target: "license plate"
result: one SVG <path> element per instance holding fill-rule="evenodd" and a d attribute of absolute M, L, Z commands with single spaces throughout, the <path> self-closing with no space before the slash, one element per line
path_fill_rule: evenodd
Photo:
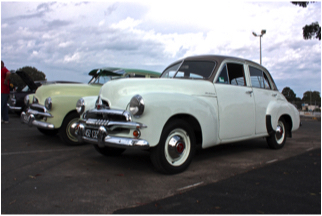
<path fill-rule="evenodd" d="M 86 129 L 85 132 L 85 136 L 89 138 L 96 139 L 97 139 L 98 131 L 99 130 L 90 129 Z"/>

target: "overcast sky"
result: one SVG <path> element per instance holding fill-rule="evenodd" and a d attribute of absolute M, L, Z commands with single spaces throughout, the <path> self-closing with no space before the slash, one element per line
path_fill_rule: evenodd
<path fill-rule="evenodd" d="M 111 66 L 110 67 L 138 68 L 162 72 L 164 68 L 174 61 L 187 56 L 205 54 L 229 55 L 248 59 L 259 63 L 259 37 L 254 37 L 252 32 L 259 34 L 263 28 L 268 32 L 262 37 L 262 63 L 271 73 L 280 91 L 287 86 L 294 90 L 297 96 L 302 98 L 305 91 L 309 90 L 321 92 L 321 43 L 318 39 L 304 40 L 302 34 L 302 29 L 305 25 L 318 21 L 321 25 L 321 2 L 309 4 L 306 9 L 292 4 L 288 1 L 280 2 L 203 1 L 155 0 L 153 1 L 141 1 L 67 2 L 63 1 L 53 2 L 1 2 L 1 58 L 9 70 L 14 70 L 26 66 L 32 66 L 45 73 L 48 80 L 69 80 L 85 82 L 89 80 L 88 72 L 95 68 Z"/>

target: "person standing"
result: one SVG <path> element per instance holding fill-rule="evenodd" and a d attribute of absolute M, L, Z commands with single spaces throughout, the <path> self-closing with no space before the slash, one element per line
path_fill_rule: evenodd
<path fill-rule="evenodd" d="M 2 122 L 7 123 L 9 123 L 9 119 L 7 102 L 9 97 L 10 91 L 10 82 L 9 84 L 10 71 L 4 66 L 4 62 L 2 60 L 1 63 L 1 114 Z"/>

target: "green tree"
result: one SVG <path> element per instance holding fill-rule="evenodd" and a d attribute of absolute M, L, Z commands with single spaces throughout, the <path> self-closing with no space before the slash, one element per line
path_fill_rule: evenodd
<path fill-rule="evenodd" d="M 293 90 L 289 87 L 285 87 L 282 91 L 282 93 L 289 102 L 293 102 L 295 100 L 296 96 L 296 95 Z"/>
<path fill-rule="evenodd" d="M 302 101 L 305 103 L 309 104 L 310 105 L 316 105 L 320 106 L 321 105 L 321 101 L 320 92 L 316 91 L 306 91 L 303 95 Z"/>
<path fill-rule="evenodd" d="M 305 25 L 303 28 L 303 36 L 305 40 L 311 39 L 314 38 L 321 40 L 321 27 L 318 22 L 313 22 L 313 23 L 309 25 Z M 291 2 L 292 4 L 297 5 L 301 7 L 307 8 L 306 7 L 311 3 L 315 3 L 313 2 Z"/>
<path fill-rule="evenodd" d="M 26 67 L 20 68 L 16 71 L 22 71 L 24 72 L 34 81 L 46 80 L 46 76 L 43 72 L 38 70 L 34 67 L 28 66 L 24 66 Z M 20 76 L 15 73 L 12 73 L 10 77 L 10 83 L 12 83 L 14 87 L 18 87 L 18 89 L 22 89 L 26 84 L 20 77 Z"/>
<path fill-rule="evenodd" d="M 302 103 L 302 99 L 298 97 L 296 97 L 296 95 L 293 90 L 289 87 L 285 87 L 282 91 L 282 93 L 289 102 L 293 104 L 299 109 L 301 108 Z"/>

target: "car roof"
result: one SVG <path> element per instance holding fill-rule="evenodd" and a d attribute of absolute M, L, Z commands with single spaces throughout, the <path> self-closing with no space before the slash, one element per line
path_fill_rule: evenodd
<path fill-rule="evenodd" d="M 188 61 L 192 61 L 196 60 L 200 61 L 204 60 L 205 61 L 215 61 L 219 65 L 225 60 L 233 60 L 246 62 L 250 64 L 256 65 L 259 67 L 266 68 L 259 64 L 250 60 L 245 59 L 237 57 L 232 56 L 218 55 L 212 55 L 208 54 L 210 55 L 199 55 L 186 57 L 181 59 L 177 61 L 172 64 L 170 65 L 172 65 L 179 62 L 184 61 L 182 60 Z"/>

